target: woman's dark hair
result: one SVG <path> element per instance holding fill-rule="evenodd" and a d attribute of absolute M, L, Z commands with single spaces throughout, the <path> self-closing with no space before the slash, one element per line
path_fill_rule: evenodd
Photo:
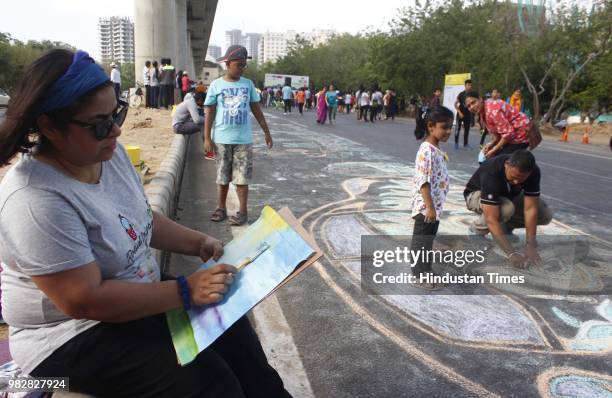
<path fill-rule="evenodd" d="M 415 137 L 420 140 L 429 134 L 428 125 L 433 124 L 450 121 L 452 121 L 454 117 L 453 111 L 443 106 L 438 106 L 430 108 L 423 106 L 418 109 L 416 119 Z"/>
<path fill-rule="evenodd" d="M 468 92 L 466 92 L 465 97 L 478 98 L 476 99 L 480 98 L 480 95 L 478 91 L 472 90 Z"/>
<path fill-rule="evenodd" d="M 38 144 L 44 144 L 46 140 L 39 130 L 37 125 L 38 109 L 45 97 L 52 84 L 64 74 L 71 64 L 75 53 L 65 49 L 54 49 L 45 53 L 28 66 L 24 73 L 24 77 L 19 81 L 9 104 L 4 121 L 0 126 L 0 166 L 5 166 L 18 153 L 25 153 Z M 109 81 L 76 99 L 72 104 L 67 107 L 46 113 L 56 125 L 61 128 L 65 127 L 69 119 L 83 107 L 94 92 L 113 84 Z"/>

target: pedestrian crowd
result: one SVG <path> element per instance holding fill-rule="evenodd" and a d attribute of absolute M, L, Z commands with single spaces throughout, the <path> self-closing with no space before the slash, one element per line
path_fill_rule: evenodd
<path fill-rule="evenodd" d="M 383 92 L 376 84 L 366 90 L 362 84 L 356 92 L 351 89 L 343 90 L 338 89 L 334 84 L 324 85 L 317 89 L 313 87 L 303 87 L 296 89 L 288 83 L 281 87 L 266 87 L 261 90 L 261 103 L 264 108 L 273 107 L 282 108 L 284 115 L 292 114 L 292 109 L 297 108 L 297 112 L 302 116 L 305 111 L 316 110 L 316 122 L 320 124 L 335 124 L 337 113 L 346 114 L 355 113 L 358 120 L 373 123 L 378 120 L 394 120 L 399 110 L 397 95 L 395 89 L 388 89 Z"/>

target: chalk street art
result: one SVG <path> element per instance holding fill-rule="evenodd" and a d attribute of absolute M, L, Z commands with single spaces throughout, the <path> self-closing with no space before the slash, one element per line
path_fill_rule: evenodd
<path fill-rule="evenodd" d="M 597 261 L 580 269 L 579 277 L 565 273 L 563 269 L 531 269 L 527 271 L 504 268 L 508 274 L 526 272 L 557 278 L 560 284 L 566 277 L 579 281 L 578 289 L 586 295 L 566 296 L 547 293 L 536 284 L 523 291 L 501 291 L 494 295 L 454 295 L 442 294 L 367 296 L 360 292 L 361 235 L 411 235 L 413 226 L 411 210 L 413 163 L 370 153 L 367 148 L 351 141 L 301 128 L 288 127 L 275 135 L 275 142 L 303 159 L 289 178 L 295 183 L 313 184 L 313 178 L 322 179 L 327 186 L 334 184 L 344 192 L 344 197 L 319 198 L 319 207 L 312 209 L 313 199 L 297 200 L 288 205 L 295 207 L 304 204 L 301 222 L 317 240 L 326 255 L 315 268 L 326 284 L 357 314 L 368 322 L 374 330 L 387 337 L 414 359 L 442 377 L 477 396 L 612 397 L 612 305 L 609 297 L 601 294 L 603 277 L 612 275 L 612 243 L 600 238 L 592 248 Z M 438 235 L 465 235 L 475 215 L 466 208 L 462 192 L 469 175 L 453 170 L 450 164 L 451 186 Z M 574 228 L 554 220 L 549 226 L 538 227 L 538 234 L 559 236 L 581 234 Z M 399 325 L 381 321 L 376 314 L 386 310 L 396 315 Z M 445 353 L 438 350 L 434 356 L 427 349 L 428 343 L 449 345 Z M 522 379 L 521 392 L 515 391 L 516 385 L 503 383 Z M 488 375 L 506 375 L 507 380 L 495 379 L 494 388 Z M 290 171 L 279 169 L 275 178 L 288 175 Z M 266 154 L 272 162 L 282 154 Z M 313 188 L 313 195 L 321 193 Z"/>
<path fill-rule="evenodd" d="M 549 398 L 580 397 L 610 397 L 612 394 L 612 377 L 609 375 L 593 372 L 586 371 L 574 368 L 561 367 L 548 369 L 539 376 L 537 382 L 538 389 L 542 397 Z"/>

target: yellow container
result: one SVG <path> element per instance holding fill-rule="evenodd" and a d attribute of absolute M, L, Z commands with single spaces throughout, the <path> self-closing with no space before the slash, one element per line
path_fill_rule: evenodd
<path fill-rule="evenodd" d="M 141 152 L 141 148 L 139 146 L 127 145 L 126 144 L 125 148 L 130 158 L 131 162 L 134 166 L 139 166 L 141 163 L 140 156 Z"/>

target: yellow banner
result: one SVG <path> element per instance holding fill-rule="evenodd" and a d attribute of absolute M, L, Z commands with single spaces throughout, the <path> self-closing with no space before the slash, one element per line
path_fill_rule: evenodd
<path fill-rule="evenodd" d="M 462 74 L 458 74 L 446 75 L 445 78 L 445 84 L 446 86 L 453 85 L 459 85 L 463 86 L 464 85 L 464 81 L 468 79 L 471 79 L 471 74 L 469 73 L 464 73 Z"/>

